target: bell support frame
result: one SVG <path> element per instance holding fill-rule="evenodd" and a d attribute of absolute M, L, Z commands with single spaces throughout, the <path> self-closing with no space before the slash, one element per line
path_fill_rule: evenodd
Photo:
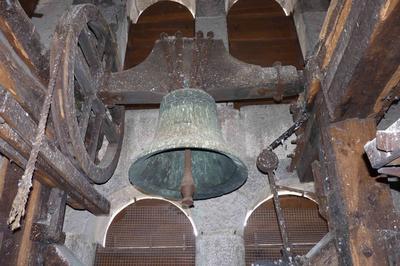
<path fill-rule="evenodd" d="M 103 101 L 110 104 L 153 104 L 160 103 L 163 96 L 169 93 L 171 89 L 194 88 L 205 90 L 209 94 L 217 101 L 228 101 L 279 98 L 296 96 L 303 91 L 303 71 L 289 65 L 283 67 L 279 62 L 272 67 L 263 67 L 242 62 L 231 56 L 226 50 L 222 41 L 213 38 L 213 32 L 208 32 L 205 38 L 202 32 L 197 32 L 196 38 L 184 38 L 179 32 L 174 36 L 161 35 L 161 39 L 156 42 L 151 53 L 144 62 L 130 69 L 121 72 L 111 73 L 99 93 Z"/>

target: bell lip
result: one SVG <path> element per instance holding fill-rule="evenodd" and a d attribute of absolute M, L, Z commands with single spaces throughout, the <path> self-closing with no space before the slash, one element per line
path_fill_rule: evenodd
<path fill-rule="evenodd" d="M 131 184 L 142 193 L 150 195 L 160 196 L 166 199 L 177 201 L 181 200 L 182 198 L 180 191 L 165 189 L 164 190 L 168 191 L 176 195 L 171 196 L 158 193 L 156 193 L 160 191 L 155 189 L 157 188 L 152 189 L 148 187 L 144 187 L 141 182 L 133 182 L 134 177 L 130 174 L 132 170 L 136 164 L 143 161 L 156 154 L 169 151 L 189 149 L 194 150 L 199 150 L 215 152 L 226 156 L 232 160 L 236 167 L 237 176 L 241 177 L 236 179 L 235 178 L 235 182 L 226 182 L 218 185 L 213 188 L 219 188 L 220 192 L 216 193 L 201 193 L 200 195 L 195 192 L 193 196 L 193 200 L 204 200 L 219 197 L 231 193 L 235 191 L 245 184 L 247 180 L 248 176 L 248 171 L 247 167 L 240 158 L 227 151 L 222 151 L 214 149 L 210 149 L 199 147 L 194 147 L 186 146 L 184 147 L 178 147 L 155 151 L 149 153 L 141 156 L 136 159 L 129 168 L 128 173 L 128 178 Z M 140 178 L 136 180 L 136 181 L 140 181 Z M 231 179 L 227 180 L 230 181 Z"/>

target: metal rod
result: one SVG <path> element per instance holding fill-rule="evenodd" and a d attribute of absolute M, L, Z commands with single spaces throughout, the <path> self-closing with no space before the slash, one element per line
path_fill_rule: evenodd
<path fill-rule="evenodd" d="M 283 242 L 283 247 L 282 251 L 284 259 L 288 262 L 290 263 L 292 260 L 291 251 L 291 247 L 289 243 L 288 236 L 286 228 L 286 225 L 282 209 L 280 205 L 279 197 L 275 181 L 275 175 L 272 169 L 267 173 L 269 181 L 270 188 L 273 193 L 273 198 L 275 210 L 277 215 L 278 223 L 282 240 Z"/>
<path fill-rule="evenodd" d="M 269 145 L 267 149 L 272 150 L 276 148 L 280 145 L 282 144 L 282 142 L 288 138 L 299 128 L 307 121 L 309 117 L 307 113 L 303 113 L 299 119 L 288 129 L 275 140 Z"/>
<path fill-rule="evenodd" d="M 187 208 L 193 207 L 193 195 L 195 191 L 194 180 L 193 181 L 192 168 L 192 157 L 191 150 L 189 149 L 185 149 L 184 154 L 184 174 L 181 183 L 181 193 L 183 198 L 182 201 L 182 207 Z"/>
<path fill-rule="evenodd" d="M 293 259 L 291 255 L 291 247 L 289 243 L 284 216 L 280 205 L 279 198 L 278 190 L 276 184 L 274 171 L 277 169 L 279 162 L 277 155 L 270 149 L 264 149 L 259 155 L 256 163 L 257 167 L 262 173 L 267 174 L 269 182 L 270 189 L 273 194 L 273 198 L 275 210 L 277 217 L 279 229 L 283 244 L 282 254 L 283 256 L 283 261 L 289 265 L 294 265 Z"/>

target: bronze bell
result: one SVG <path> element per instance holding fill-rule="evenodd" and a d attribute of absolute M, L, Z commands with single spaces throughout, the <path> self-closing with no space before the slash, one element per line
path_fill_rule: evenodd
<path fill-rule="evenodd" d="M 186 207 L 193 205 L 193 199 L 206 199 L 220 196 L 233 191 L 242 185 L 247 180 L 247 169 L 243 162 L 233 153 L 223 139 L 217 115 L 216 103 L 212 97 L 203 90 L 193 89 L 180 89 L 171 92 L 162 99 L 159 114 L 158 127 L 153 141 L 149 149 L 132 164 L 129 170 L 129 178 L 131 183 L 140 190 L 146 193 L 160 196 L 173 200 L 183 199 L 182 204 Z"/>

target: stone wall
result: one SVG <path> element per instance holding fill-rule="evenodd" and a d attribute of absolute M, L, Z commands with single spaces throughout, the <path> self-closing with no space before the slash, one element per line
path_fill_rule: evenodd
<path fill-rule="evenodd" d="M 240 111 L 235 109 L 229 104 L 218 104 L 218 112 L 224 138 L 237 152 L 238 156 L 244 161 L 248 168 L 249 174 L 247 182 L 239 189 L 229 194 L 214 199 L 195 201 L 195 207 L 185 211 L 194 225 L 196 234 L 196 265 L 244 265 L 244 251 L 243 234 L 245 221 L 251 211 L 261 202 L 271 196 L 268 186 L 267 177 L 261 174 L 255 167 L 255 161 L 258 153 L 291 125 L 292 121 L 288 105 L 259 105 L 242 107 Z M 94 243 L 104 244 L 107 228 L 116 214 L 124 208 L 136 200 L 149 197 L 136 190 L 128 181 L 128 169 L 133 162 L 151 142 L 156 128 L 158 116 L 158 109 L 132 110 L 126 112 L 125 133 L 123 147 L 120 160 L 114 176 L 106 184 L 95 187 L 111 201 L 111 211 L 109 216 L 96 217 L 85 211 L 76 211 L 68 207 L 64 227 L 67 237 L 66 245 L 77 254 L 76 255 L 87 263 L 93 262 L 94 256 Z M 286 156 L 292 152 L 294 147 L 289 140 L 275 150 L 280 159 L 280 165 L 277 172 L 280 184 L 313 192 L 313 183 L 300 184 L 295 174 L 286 171 L 289 161 Z"/>

